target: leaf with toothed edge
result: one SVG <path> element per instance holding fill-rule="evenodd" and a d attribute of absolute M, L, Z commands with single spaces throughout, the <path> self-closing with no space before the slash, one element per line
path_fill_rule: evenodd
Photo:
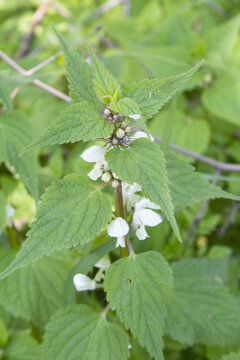
<path fill-rule="evenodd" d="M 66 108 L 59 116 L 57 120 L 51 124 L 37 140 L 22 150 L 21 155 L 30 150 L 33 150 L 45 146 L 80 141 L 87 141 L 98 138 L 108 137 L 113 132 L 113 124 L 104 120 L 102 114 L 96 111 L 94 105 L 86 101 L 79 103 L 75 103 Z"/>
<path fill-rule="evenodd" d="M 24 155 L 21 159 L 17 156 L 24 146 L 27 146 L 32 139 L 32 131 L 31 124 L 25 114 L 19 111 L 12 111 L 8 113 L 3 113 L 0 118 L 0 163 L 3 162 L 12 166 L 17 174 L 18 174 L 26 187 L 32 195 L 37 201 L 38 197 L 38 189 L 37 166 L 37 158 L 35 153 Z"/>
<path fill-rule="evenodd" d="M 123 91 L 123 95 L 131 98 L 138 104 L 141 111 L 145 119 L 151 118 L 160 110 L 162 106 L 174 96 L 177 91 L 194 72 L 202 65 L 203 61 L 202 61 L 196 65 L 186 72 L 178 75 L 169 77 L 164 79 L 146 79 L 134 82 L 126 87 Z"/>
<path fill-rule="evenodd" d="M 159 205 L 172 226 L 175 233 L 180 242 L 182 241 L 174 215 L 174 210 L 169 188 L 169 182 L 166 168 L 166 164 L 164 156 L 158 144 L 152 142 L 146 139 L 139 139 L 132 142 L 128 148 L 116 148 L 112 149 L 106 153 L 105 158 L 111 170 L 122 180 L 130 184 L 137 183 L 141 185 L 145 196 L 155 203 Z"/>
<path fill-rule="evenodd" d="M 112 309 L 116 311 L 119 318 L 139 341 L 141 345 L 145 347 L 154 359 L 159 360 L 164 360 L 162 352 L 163 346 L 163 342 L 162 338 L 164 329 L 166 310 L 166 305 L 173 293 L 173 279 L 170 267 L 160 253 L 153 251 L 143 253 L 118 260 L 111 265 L 106 272 L 104 283 L 104 289 L 107 293 L 107 299 L 110 303 Z"/>
<path fill-rule="evenodd" d="M 67 69 L 70 92 L 70 95 L 73 102 L 78 102 L 87 101 L 95 105 L 96 107 L 100 105 L 92 86 L 92 72 L 91 67 L 75 50 L 71 49 L 69 45 L 58 31 L 57 31 L 53 25 L 53 29 L 58 39 L 66 60 L 67 62 Z"/>
<path fill-rule="evenodd" d="M 129 342 L 129 338 L 126 332 L 117 324 L 107 321 L 106 317 L 85 305 L 68 305 L 56 313 L 48 324 L 44 336 L 44 340 L 42 344 L 44 359 L 51 360 L 74 360 L 78 359 L 91 360 L 127 360 L 131 356 L 128 348 Z"/>
<path fill-rule="evenodd" d="M 113 103 L 118 100 L 121 94 L 121 90 L 120 86 L 116 80 L 113 76 L 105 67 L 97 57 L 90 46 L 86 44 L 87 47 L 91 57 L 91 61 L 93 70 L 93 82 L 95 91 L 98 97 L 102 103 L 107 104 L 111 102 Z"/>
<path fill-rule="evenodd" d="M 0 303 L 5 309 L 16 317 L 20 317 L 27 320 L 32 321 L 35 325 L 39 326 L 43 329 L 50 317 L 56 310 L 64 305 L 64 300 L 62 294 L 65 281 L 72 266 L 72 262 L 68 253 L 62 254 L 55 254 L 49 257 L 45 257 L 34 263 L 30 264 L 26 267 L 18 270 L 6 278 L 0 281 Z M 14 250 L 1 248 L 0 253 L 0 267 L 2 271 L 6 266 L 6 257 L 9 263 L 15 257 L 16 253 Z"/>
<path fill-rule="evenodd" d="M 47 190 L 41 199 L 35 220 L 32 224 L 27 236 L 28 236 L 16 258 L 0 275 L 0 279 L 5 277 L 14 271 L 29 264 L 39 259 L 44 256 L 63 249 L 74 247 L 80 244 L 85 244 L 94 239 L 107 225 L 110 222 L 112 214 L 111 203 L 108 197 L 100 191 L 100 189 L 85 176 L 73 174 L 64 177 L 63 179 L 55 181 Z"/>

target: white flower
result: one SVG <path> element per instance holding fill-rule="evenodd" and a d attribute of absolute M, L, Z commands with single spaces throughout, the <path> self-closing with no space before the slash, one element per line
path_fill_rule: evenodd
<path fill-rule="evenodd" d="M 116 247 L 120 246 L 121 247 L 125 247 L 125 243 L 124 236 L 128 233 L 129 229 L 129 227 L 127 223 L 123 218 L 119 217 L 118 217 L 114 220 L 113 220 L 109 226 L 107 231 L 109 236 L 113 237 L 117 237 Z"/>
<path fill-rule="evenodd" d="M 105 149 L 97 145 L 94 145 L 84 151 L 81 155 L 82 159 L 88 162 L 92 162 L 103 161 L 104 159 L 105 153 L 106 153 Z"/>
<path fill-rule="evenodd" d="M 77 291 L 94 290 L 96 289 L 96 282 L 93 280 L 92 280 L 87 276 L 83 274 L 79 273 L 73 277 L 73 282 L 75 286 Z"/>
<path fill-rule="evenodd" d="M 140 138 L 148 138 L 148 135 L 143 131 L 138 131 L 132 135 L 132 138 L 131 136 L 132 141 L 136 140 Z M 154 141 L 154 138 L 151 134 L 150 136 L 152 141 Z"/>
<path fill-rule="evenodd" d="M 104 257 L 100 259 L 95 265 L 95 267 L 99 268 L 100 269 L 107 270 L 111 264 L 110 260 L 106 257 Z"/>
<path fill-rule="evenodd" d="M 140 210 L 146 208 L 154 209 L 159 210 L 160 208 L 160 206 L 152 202 L 147 198 L 141 198 L 141 200 L 136 203 L 135 206 L 135 210 Z"/>
<path fill-rule="evenodd" d="M 123 200 L 124 204 L 126 207 L 127 211 L 130 211 L 140 199 L 140 195 L 136 195 L 135 193 L 141 191 L 142 189 L 142 188 L 139 184 L 135 183 L 133 185 L 129 185 L 129 184 L 123 182 L 122 184 Z"/>
<path fill-rule="evenodd" d="M 89 178 L 95 181 L 100 177 L 102 176 L 103 172 L 103 170 L 109 170 L 108 164 L 107 163 L 104 158 L 106 151 L 105 149 L 97 145 L 94 145 L 89 148 L 82 153 L 81 156 L 85 161 L 90 162 L 96 162 L 96 163 L 93 168 L 88 174 Z"/>
<path fill-rule="evenodd" d="M 162 222 L 162 218 L 158 213 L 146 208 L 159 209 L 160 209 L 160 207 L 146 198 L 143 198 L 135 204 L 135 212 L 134 212 L 132 224 L 133 228 L 136 232 L 136 236 L 137 236 L 139 240 L 143 240 L 149 237 L 145 229 L 145 226 L 150 226 L 152 227 L 157 225 L 161 223 Z"/>
<path fill-rule="evenodd" d="M 139 120 L 141 118 L 141 114 L 132 114 L 134 115 L 129 115 L 129 117 L 135 120 Z"/>
<path fill-rule="evenodd" d="M 12 205 L 8 204 L 7 204 L 5 208 L 6 220 L 7 226 L 10 227 L 12 226 L 12 219 L 16 211 L 14 207 Z"/>

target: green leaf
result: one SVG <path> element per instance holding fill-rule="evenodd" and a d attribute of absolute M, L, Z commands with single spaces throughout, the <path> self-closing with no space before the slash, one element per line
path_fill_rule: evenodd
<path fill-rule="evenodd" d="M 240 358 L 240 352 L 236 353 L 231 353 L 222 357 L 221 360 L 239 360 Z"/>
<path fill-rule="evenodd" d="M 41 353 L 41 348 L 37 341 L 30 336 L 29 334 L 23 333 L 17 333 L 12 336 L 4 351 L 4 353 L 7 357 L 7 359 L 12 360 L 42 360 Z"/>
<path fill-rule="evenodd" d="M 14 167 L 15 171 L 19 174 L 22 181 L 27 188 L 36 200 L 38 197 L 38 191 L 37 168 L 37 158 L 35 154 L 28 154 L 19 159 L 18 155 L 23 147 L 29 144 L 32 140 L 31 124 L 29 122 L 28 118 L 22 113 L 18 111 L 12 111 L 10 114 L 3 113 L 0 118 L 0 164 L 2 161 Z"/>
<path fill-rule="evenodd" d="M 74 103 L 61 112 L 57 120 L 50 125 L 39 138 L 30 145 L 23 149 L 21 155 L 30 150 L 49 145 L 60 144 L 71 142 L 71 143 L 82 140 L 87 141 L 93 139 L 104 137 L 108 137 L 113 131 L 113 124 L 104 120 L 102 115 L 94 109 L 94 105 L 87 102 L 83 102 L 79 103 Z"/>
<path fill-rule="evenodd" d="M 57 30 L 53 26 L 53 29 L 60 43 L 60 45 L 65 56 L 67 63 L 67 71 L 69 76 L 68 78 L 70 91 L 70 95 L 73 101 L 76 102 L 88 101 L 98 107 L 99 102 L 95 94 L 92 84 L 92 72 L 91 68 L 87 62 L 83 59 L 80 56 L 75 50 L 71 49 L 68 44 Z"/>
<path fill-rule="evenodd" d="M 221 285 L 218 276 L 214 279 L 202 270 L 200 264 L 191 260 L 185 259 L 173 265 L 175 291 L 173 296 L 167 306 L 166 331 L 173 339 L 183 344 L 192 345 L 197 343 L 214 346 L 216 345 L 223 346 L 231 345 L 239 342 L 240 324 L 240 309 L 237 300 L 229 294 L 228 289 Z"/>
<path fill-rule="evenodd" d="M 8 339 L 8 334 L 7 329 L 2 319 L 0 317 L 0 347 L 4 346 L 7 343 Z"/>
<path fill-rule="evenodd" d="M 208 110 L 221 119 L 225 120 L 235 125 L 240 126 L 240 120 L 239 116 L 240 110 L 240 81 L 237 80 L 237 75 L 236 77 L 229 75 L 223 75 L 213 83 L 213 85 L 204 91 L 202 97 L 203 104 Z"/>
<path fill-rule="evenodd" d="M 120 97 L 121 93 L 121 89 L 120 86 L 116 80 L 110 72 L 108 71 L 97 57 L 89 45 L 87 45 L 87 47 L 91 57 L 91 61 L 93 70 L 93 75 L 94 77 L 93 82 L 95 91 L 97 95 L 101 102 L 107 104 L 111 102 L 113 103 L 117 101 Z"/>
<path fill-rule="evenodd" d="M 163 346 L 162 336 L 163 332 L 165 313 L 165 304 L 172 295 L 173 287 L 172 282 L 173 282 L 171 270 L 168 264 L 159 252 L 150 251 L 135 256 L 121 259 L 112 264 L 106 273 L 104 284 L 104 288 L 107 293 L 107 299 L 110 303 L 112 309 L 116 311 L 119 318 L 124 324 L 126 328 L 131 330 L 133 336 L 137 338 L 142 346 L 146 347 L 149 353 L 157 360 L 162 360 L 163 356 L 162 352 Z"/>
<path fill-rule="evenodd" d="M 141 185 L 144 193 L 149 199 L 159 205 L 170 222 L 177 237 L 181 242 L 181 238 L 174 215 L 173 207 L 169 189 L 169 184 L 164 156 L 157 144 L 153 143 L 146 139 L 139 139 L 132 142 L 129 148 L 122 149 L 120 148 L 114 148 L 107 152 L 105 157 L 107 162 L 113 173 L 115 173 L 119 178 L 132 185 L 135 182 Z"/>
<path fill-rule="evenodd" d="M 33 322 L 34 324 L 43 328 L 48 321 L 51 314 L 64 305 L 62 294 L 66 279 L 72 264 L 69 257 L 65 254 L 61 255 L 54 255 L 50 257 L 45 257 L 36 262 L 29 265 L 26 268 L 20 269 L 6 278 L 0 281 L 0 304 L 8 311 L 16 317 L 20 317 Z M 2 271 L 5 267 L 5 260 L 3 263 L 3 258 L 11 256 L 11 259 L 15 258 L 16 252 L 8 249 L 1 249 L 1 257 L 0 266 Z"/>
<path fill-rule="evenodd" d="M 201 154 L 208 150 L 210 139 L 211 132 L 210 127 L 208 123 L 205 119 L 201 119 L 190 116 L 174 107 L 168 110 L 160 111 L 154 118 L 150 123 L 150 129 L 151 133 L 163 139 L 163 141 L 167 138 L 172 143 L 179 146 L 197 153 Z M 195 160 L 180 154 L 178 155 L 186 161 L 193 161 Z"/>
<path fill-rule="evenodd" d="M 211 57 L 212 53 L 216 53 L 217 56 L 221 55 L 224 59 L 230 57 L 233 51 L 235 45 L 238 39 L 239 28 L 240 24 L 240 16 L 236 16 L 220 25 L 213 28 L 213 30 L 208 33 L 206 40 L 207 40 L 206 47 L 207 56 Z"/>
<path fill-rule="evenodd" d="M 0 235 L 1 233 L 1 229 L 3 229 L 5 225 L 6 220 L 5 207 L 5 202 L 4 193 L 1 189 L 0 192 Z"/>
<path fill-rule="evenodd" d="M 128 336 L 121 327 L 113 323 L 108 322 L 102 314 L 96 312 L 86 305 L 70 305 L 60 310 L 52 317 L 51 322 L 47 325 L 46 332 L 44 336 L 43 346 L 43 350 L 44 359 L 51 360 L 74 360 L 78 359 L 91 360 L 126 360 L 129 356 L 128 346 L 129 342 Z"/>
<path fill-rule="evenodd" d="M 14 271 L 31 263 L 46 255 L 49 255 L 56 251 L 77 246 L 79 244 L 85 244 L 94 239 L 94 237 L 100 233 L 102 229 L 106 227 L 111 218 L 111 203 L 107 196 L 101 192 L 99 188 L 86 177 L 81 175 L 72 174 L 54 182 L 47 190 L 45 194 L 41 197 L 41 201 L 36 216 L 36 220 L 32 223 L 30 231 L 28 233 L 28 239 L 25 241 L 21 250 L 17 255 L 16 259 L 12 262 L 6 270 L 2 272 L 0 278 L 4 278 Z"/>
<path fill-rule="evenodd" d="M 93 267 L 103 256 L 112 251 L 115 247 L 116 241 L 112 239 L 110 239 L 110 240 L 106 242 L 99 246 L 95 249 L 89 254 L 81 258 L 80 258 L 79 262 L 75 265 L 69 274 L 64 287 L 63 296 L 68 304 L 76 302 L 75 301 L 76 290 L 73 283 L 73 278 L 76 273 L 78 273 L 87 274 Z"/>
<path fill-rule="evenodd" d="M 141 112 L 140 108 L 139 107 L 135 102 L 135 101 L 130 98 L 125 97 L 121 99 L 117 102 L 108 107 L 116 113 L 119 113 L 130 117 L 131 121 L 133 121 L 133 120 L 139 124 L 148 135 L 150 139 L 151 139 L 149 131 Z M 136 118 L 135 119 L 131 116 L 136 116 Z"/>
<path fill-rule="evenodd" d="M 7 111 L 13 110 L 12 109 L 12 104 L 11 93 L 8 85 L 1 77 L 0 82 L 0 99 L 5 107 Z"/>
<path fill-rule="evenodd" d="M 203 201 L 207 199 L 222 198 L 230 199 L 235 200 L 240 200 L 239 196 L 234 195 L 224 191 L 219 187 L 211 184 L 198 172 L 194 171 L 194 167 L 190 165 L 179 159 L 177 155 L 172 152 L 165 153 L 168 174 L 169 182 L 169 186 L 174 207 L 182 207 L 191 206 L 195 202 Z"/>
<path fill-rule="evenodd" d="M 124 89 L 124 96 L 132 98 L 139 106 L 145 119 L 154 117 L 152 116 L 157 113 L 165 103 L 173 97 L 177 91 L 194 72 L 201 66 L 202 62 L 199 63 L 186 72 L 176 76 L 172 76 L 162 80 L 156 79 L 151 80 L 147 79 L 135 82 L 130 85 Z"/>

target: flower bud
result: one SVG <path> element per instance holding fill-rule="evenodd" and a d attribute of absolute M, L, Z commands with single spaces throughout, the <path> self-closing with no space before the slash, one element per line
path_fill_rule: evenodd
<path fill-rule="evenodd" d="M 110 122 L 114 121 L 113 120 L 113 117 L 111 115 L 107 117 L 106 120 Z"/>
<path fill-rule="evenodd" d="M 126 117 L 122 114 L 119 114 L 118 116 L 119 120 L 124 120 L 125 118 Z"/>
<path fill-rule="evenodd" d="M 119 142 L 117 138 L 113 138 L 112 140 L 112 144 L 115 145 L 117 145 Z"/>
<path fill-rule="evenodd" d="M 107 117 L 110 115 L 111 115 L 111 111 L 107 108 L 103 111 L 103 115 Z"/>
<path fill-rule="evenodd" d="M 131 127 L 129 126 L 128 125 L 125 129 L 125 133 L 127 133 L 131 132 Z"/>
<path fill-rule="evenodd" d="M 113 117 L 113 121 L 116 122 L 119 118 L 120 117 L 116 114 L 114 114 Z"/>
<path fill-rule="evenodd" d="M 122 139 L 125 135 L 125 133 L 123 129 L 119 128 L 116 132 L 116 136 L 118 139 Z"/>
<path fill-rule="evenodd" d="M 112 182 L 112 186 L 113 188 L 117 188 L 119 185 L 119 183 L 115 178 Z"/>
<path fill-rule="evenodd" d="M 101 178 L 103 182 L 104 181 L 106 183 L 108 183 L 111 179 L 112 177 L 110 173 L 108 172 L 107 172 L 103 174 Z"/>

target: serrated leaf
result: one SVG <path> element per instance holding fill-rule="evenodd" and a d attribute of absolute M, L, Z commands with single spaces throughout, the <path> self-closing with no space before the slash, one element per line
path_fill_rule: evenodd
<path fill-rule="evenodd" d="M 44 336 L 43 347 L 43 351 L 44 359 L 49 360 L 75 360 L 79 359 L 90 360 L 126 360 L 129 356 L 128 346 L 129 342 L 128 336 L 121 327 L 113 323 L 108 322 L 105 317 L 85 305 L 70 305 L 60 310 L 52 317 L 51 322 L 47 325 L 46 332 Z"/>
<path fill-rule="evenodd" d="M 177 91 L 194 72 L 201 66 L 202 62 L 199 63 L 186 72 L 178 75 L 169 77 L 161 80 L 157 79 L 147 79 L 138 81 L 133 83 L 126 87 L 123 91 L 124 96 L 132 98 L 139 106 L 145 119 L 153 118 L 153 115 L 157 113 L 165 103 L 173 97 Z"/>
<path fill-rule="evenodd" d="M 68 255 L 65 254 L 61 255 L 54 255 L 50 257 L 45 257 L 36 262 L 29 265 L 25 268 L 17 270 L 15 273 L 0 281 L 0 304 L 8 311 L 16 317 L 20 317 L 33 322 L 34 324 L 43 328 L 48 321 L 51 314 L 64 305 L 62 294 L 66 279 L 72 265 Z M 1 249 L 1 255 L 0 266 L 2 271 L 6 267 L 3 261 L 3 258 L 11 256 L 12 261 L 16 254 L 15 250 Z"/>
<path fill-rule="evenodd" d="M 114 112 L 122 114 L 126 116 L 130 117 L 131 121 L 134 121 L 141 126 L 146 133 L 147 133 L 149 138 L 151 139 L 149 131 L 144 119 L 141 111 L 139 107 L 135 102 L 135 101 L 130 98 L 125 97 L 121 99 L 117 102 L 108 107 L 110 108 L 109 109 L 113 110 Z"/>
<path fill-rule="evenodd" d="M 38 197 L 38 191 L 37 168 L 37 158 L 35 154 L 29 154 L 25 155 L 21 158 L 18 157 L 19 152 L 28 144 L 32 141 L 32 136 L 31 125 L 27 117 L 22 113 L 18 111 L 12 111 L 10 114 L 3 113 L 0 118 L 0 164 L 2 161 L 13 166 L 15 170 L 19 175 L 24 184 L 36 200 Z"/>
<path fill-rule="evenodd" d="M 4 350 L 4 353 L 7 357 L 7 359 L 12 360 L 43 360 L 41 354 L 41 348 L 38 342 L 28 334 L 24 333 L 19 333 L 12 335 L 10 341 L 7 345 Z"/>
<path fill-rule="evenodd" d="M 1 275 L 0 278 L 4 278 L 16 270 L 29 264 L 39 259 L 44 256 L 60 250 L 77 246 L 79 244 L 85 244 L 92 240 L 107 225 L 111 218 L 111 203 L 107 196 L 101 192 L 99 188 L 86 177 L 81 175 L 72 174 L 66 176 L 62 179 L 56 181 L 47 189 L 46 193 L 42 196 L 36 216 L 36 220 L 32 224 L 28 236 L 16 258 Z"/>
<path fill-rule="evenodd" d="M 178 228 L 174 215 L 173 206 L 169 189 L 169 184 L 164 155 L 157 144 L 153 143 L 146 139 L 139 139 L 132 142 L 128 148 L 120 149 L 122 148 L 114 148 L 107 152 L 105 157 L 107 162 L 113 173 L 115 173 L 119 178 L 132 185 L 135 182 L 141 185 L 144 193 L 149 199 L 159 205 L 169 221 L 179 241 L 181 241 L 181 237 Z"/>
<path fill-rule="evenodd" d="M 11 93 L 8 85 L 1 77 L 0 82 L 0 99 L 8 112 L 9 111 L 12 109 L 12 104 Z"/>
<path fill-rule="evenodd" d="M 168 264 L 159 252 L 149 251 L 135 256 L 121 259 L 113 263 L 106 273 L 104 284 L 104 289 L 107 293 L 107 299 L 110 303 L 112 309 L 116 311 L 119 318 L 124 324 L 126 328 L 131 330 L 133 336 L 137 338 L 142 346 L 146 347 L 149 353 L 157 360 L 163 360 L 163 353 L 162 355 L 163 343 L 162 339 L 165 314 L 165 305 L 169 300 L 172 295 L 173 286 L 172 285 L 173 280 L 171 271 Z"/>
<path fill-rule="evenodd" d="M 105 67 L 97 57 L 89 45 L 87 45 L 87 47 L 91 57 L 91 62 L 93 70 L 93 82 L 95 91 L 97 95 L 101 102 L 107 104 L 111 102 L 115 102 L 120 98 L 121 94 L 121 90 L 120 86 L 116 80 L 113 76 Z"/>
<path fill-rule="evenodd" d="M 221 360 L 239 360 L 240 358 L 240 352 L 236 353 L 231 353 L 222 357 Z"/>
<path fill-rule="evenodd" d="M 172 152 L 165 153 L 169 182 L 169 186 L 174 207 L 182 207 L 191 206 L 195 202 L 203 201 L 207 199 L 222 198 L 230 199 L 235 200 L 240 200 L 239 196 L 237 196 L 222 190 L 220 187 L 210 184 L 199 172 L 194 171 L 194 167 L 190 165 L 179 159 L 177 155 Z"/>
<path fill-rule="evenodd" d="M 81 140 L 86 141 L 93 139 L 104 137 L 108 137 L 113 131 L 113 124 L 105 121 L 100 113 L 96 111 L 94 105 L 88 102 L 83 102 L 79 103 L 74 103 L 61 112 L 57 120 L 50 125 L 37 140 L 22 150 L 21 155 L 30 150 L 49 145 L 60 144 L 79 141 Z"/>
<path fill-rule="evenodd" d="M 99 102 L 94 91 L 92 84 L 92 72 L 91 67 L 75 50 L 71 49 L 69 45 L 58 31 L 53 27 L 53 29 L 58 39 L 66 60 L 67 64 L 68 80 L 69 82 L 70 94 L 72 101 L 77 102 L 87 101 L 91 103 L 95 104 L 95 106 L 99 106 Z"/>
<path fill-rule="evenodd" d="M 172 297 L 167 305 L 166 330 L 169 335 L 175 340 L 183 344 L 192 345 L 197 343 L 214 346 L 216 345 L 223 346 L 231 345 L 239 342 L 240 324 L 240 308 L 235 298 L 229 294 L 228 289 L 221 285 L 218 278 L 213 279 L 201 270 L 199 266 L 191 260 L 185 259 L 173 265 L 174 280 L 175 288 L 174 296 Z"/>

